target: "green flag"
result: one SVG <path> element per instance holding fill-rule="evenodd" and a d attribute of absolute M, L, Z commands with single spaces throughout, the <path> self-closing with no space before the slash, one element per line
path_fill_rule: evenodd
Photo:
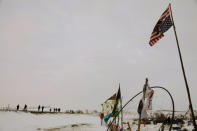
<path fill-rule="evenodd" d="M 118 116 L 118 113 L 117 108 L 119 104 L 121 97 L 120 86 L 119 84 L 119 89 L 117 95 L 116 94 L 116 99 L 112 113 L 113 118 L 114 117 Z"/>

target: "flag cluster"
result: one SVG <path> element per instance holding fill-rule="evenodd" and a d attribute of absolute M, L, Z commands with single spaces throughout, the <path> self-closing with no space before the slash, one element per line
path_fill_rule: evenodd
<path fill-rule="evenodd" d="M 157 42 L 157 41 L 161 39 L 164 35 L 163 33 L 165 33 L 173 24 L 172 20 L 171 19 L 171 14 L 170 5 L 163 13 L 157 23 L 153 30 L 152 34 L 151 35 L 149 43 L 151 47 L 152 46 Z"/>

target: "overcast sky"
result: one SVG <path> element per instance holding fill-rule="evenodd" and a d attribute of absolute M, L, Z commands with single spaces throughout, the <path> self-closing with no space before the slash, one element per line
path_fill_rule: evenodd
<path fill-rule="evenodd" d="M 167 7 L 170 1 L 156 0 L 51 0 L 2 0 L 0 4 L 0 104 L 5 105 L 10 104 L 14 106 L 18 104 L 24 105 L 25 103 L 29 105 L 36 106 L 40 104 L 55 106 L 60 106 L 65 108 L 82 109 L 99 109 L 101 103 L 117 91 L 119 82 L 121 85 L 121 91 L 123 98 L 123 104 L 142 89 L 145 81 L 145 77 L 148 77 L 150 86 L 161 86 L 166 88 L 171 92 L 174 97 L 177 110 L 184 110 L 188 109 L 188 100 L 174 35 L 173 28 L 166 32 L 164 37 L 151 48 L 148 43 L 153 29 L 160 16 Z M 197 82 L 196 78 L 197 72 L 197 35 L 197 0 L 177 0 L 171 2 L 172 6 L 173 14 L 181 49 L 194 109 L 197 109 Z M 164 97 L 154 97 L 162 101 L 168 100 Z"/>

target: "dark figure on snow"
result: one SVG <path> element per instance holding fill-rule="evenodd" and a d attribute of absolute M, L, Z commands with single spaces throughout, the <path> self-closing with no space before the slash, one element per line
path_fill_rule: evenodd
<path fill-rule="evenodd" d="M 19 103 L 17 106 L 17 112 L 19 109 Z"/>
<path fill-rule="evenodd" d="M 38 113 L 40 110 L 40 104 L 38 107 Z"/>
<path fill-rule="evenodd" d="M 23 110 L 26 111 L 27 111 L 27 106 L 26 103 Z"/>
<path fill-rule="evenodd" d="M 169 116 L 167 119 L 167 124 L 170 124 L 171 122 L 171 120 Z"/>
<path fill-rule="evenodd" d="M 51 112 L 51 107 L 49 111 Z"/>
<path fill-rule="evenodd" d="M 44 106 L 42 106 L 42 113 L 44 109 Z"/>
<path fill-rule="evenodd" d="M 58 112 L 60 112 L 60 108 L 58 108 Z"/>

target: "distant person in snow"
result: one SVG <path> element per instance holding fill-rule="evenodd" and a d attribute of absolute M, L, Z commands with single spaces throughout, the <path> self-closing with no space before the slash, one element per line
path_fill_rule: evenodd
<path fill-rule="evenodd" d="M 40 104 L 38 107 L 38 113 L 40 110 Z"/>
<path fill-rule="evenodd" d="M 19 109 L 19 103 L 17 106 L 17 112 Z"/>
<path fill-rule="evenodd" d="M 44 106 L 42 106 L 42 113 L 44 110 Z"/>
<path fill-rule="evenodd" d="M 27 106 L 26 103 L 23 110 L 26 111 L 27 111 Z"/>

